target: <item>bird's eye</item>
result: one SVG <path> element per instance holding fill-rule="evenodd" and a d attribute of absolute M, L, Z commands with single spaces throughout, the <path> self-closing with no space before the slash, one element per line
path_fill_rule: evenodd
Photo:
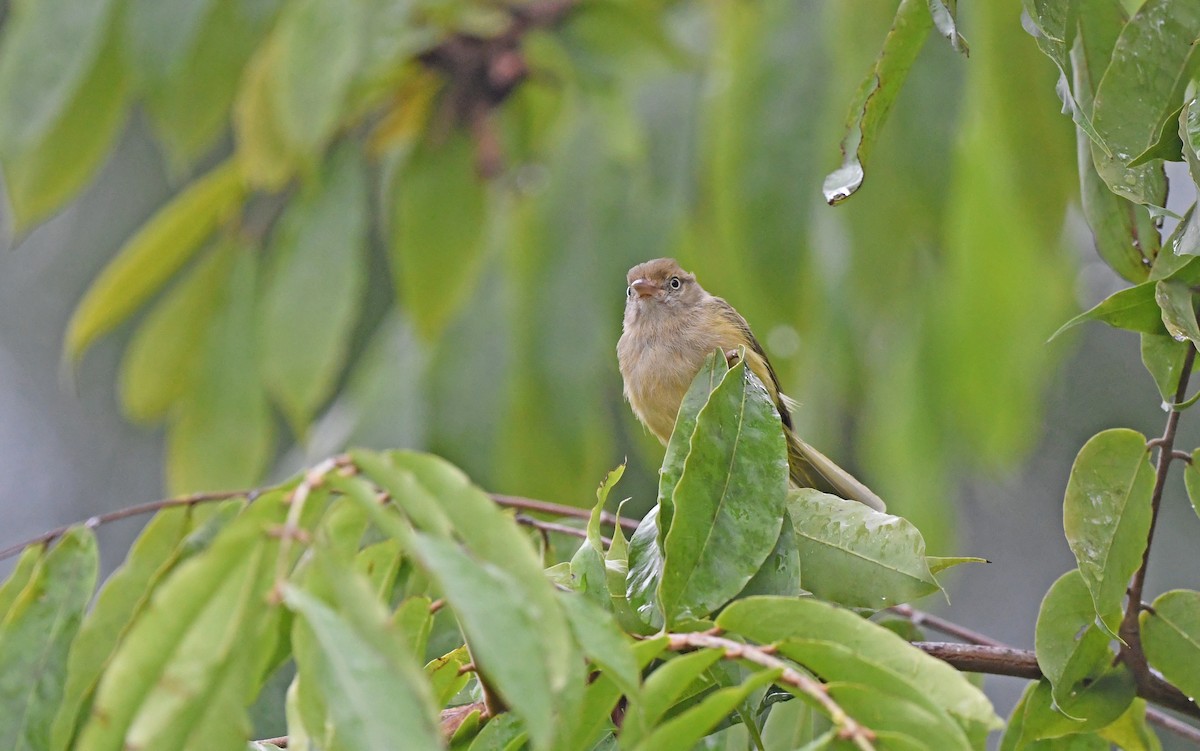
<path fill-rule="evenodd" d="M 632 297 L 634 294 L 634 290 L 631 284 L 627 287 L 627 297 Z"/>
<path fill-rule="evenodd" d="M 671 289 L 676 290 L 680 289 L 682 285 L 681 281 L 679 277 L 671 277 L 669 280 L 669 285 Z"/>

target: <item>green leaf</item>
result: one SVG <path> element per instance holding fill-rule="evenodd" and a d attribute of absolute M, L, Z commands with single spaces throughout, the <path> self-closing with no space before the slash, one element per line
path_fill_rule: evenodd
<path fill-rule="evenodd" d="M 194 512 L 212 511 L 216 509 L 201 510 L 194 507 L 176 507 L 162 510 L 152 518 L 133 545 L 121 567 L 106 581 L 72 646 L 67 665 L 67 677 L 62 698 L 54 720 L 50 748 L 65 751 L 71 746 L 77 726 L 87 706 L 104 667 L 134 617 L 141 611 L 153 590 L 184 553 L 182 544 L 193 524 Z"/>
<path fill-rule="evenodd" d="M 423 340 L 434 340 L 463 307 L 474 290 L 483 266 L 488 210 L 488 191 L 475 171 L 473 142 L 466 133 L 456 129 L 436 144 L 428 137 L 419 141 L 395 176 L 390 191 L 393 210 L 390 232 L 390 254 L 393 276 L 398 294 Z"/>
<path fill-rule="evenodd" d="M 1184 480 L 1189 499 L 1198 516 L 1200 516 L 1200 448 L 1193 450 L 1191 456 L 1191 460 L 1185 466 Z"/>
<path fill-rule="evenodd" d="M 1110 637 L 1096 625 L 1095 607 L 1088 589 L 1078 570 L 1074 569 L 1061 577 L 1051 586 L 1041 604 L 1036 627 L 1036 652 L 1039 666 L 1052 687 L 1053 702 L 1059 711 L 1074 719 L 1087 719 L 1094 708 L 1089 706 L 1089 689 L 1113 670 L 1113 654 L 1109 647 Z M 1120 619 L 1121 611 L 1117 608 L 1106 614 L 1106 620 L 1112 622 Z"/>
<path fill-rule="evenodd" d="M 611 614 L 593 601 L 574 593 L 558 592 L 558 600 L 567 616 L 571 630 L 584 655 L 592 662 L 611 676 L 621 691 L 628 696 L 636 696 L 640 690 L 640 676 L 628 637 L 622 632 Z"/>
<path fill-rule="evenodd" d="M 682 712 L 655 728 L 634 747 L 638 751 L 688 751 L 751 694 L 776 680 L 782 671 L 777 669 L 757 671 L 740 685 L 718 689 L 707 695 L 696 705 Z"/>
<path fill-rule="evenodd" d="M 345 100 L 360 60 L 365 24 L 362 3 L 351 0 L 298 0 L 287 4 L 273 32 L 277 47 L 271 94 L 279 127 L 286 140 L 301 154 L 310 157 L 322 147 L 345 115 Z"/>
<path fill-rule="evenodd" d="M 166 464 L 167 481 L 172 493 L 179 494 L 204 490 L 247 488 L 258 483 L 272 455 L 274 443 L 274 423 L 259 376 L 253 331 L 257 258 L 251 248 L 239 247 L 234 250 L 234 266 L 206 339 L 191 388 L 180 400 L 168 428 Z"/>
<path fill-rule="evenodd" d="M 684 471 L 685 464 L 690 452 L 699 414 L 728 371 L 729 367 L 724 353 L 713 352 L 708 355 L 682 399 L 659 473 L 658 498 L 658 541 L 660 546 L 664 543 L 671 526 L 674 515 L 674 494 Z"/>
<path fill-rule="evenodd" d="M 318 407 L 329 397 L 344 366 L 361 306 L 366 279 L 367 187 L 363 161 L 354 146 L 344 146 L 331 156 L 318 180 L 289 205 L 271 241 L 271 255 L 258 308 L 258 338 L 263 380 L 298 435 L 303 435 Z"/>
<path fill-rule="evenodd" d="M 983 564 L 990 563 L 987 559 L 976 557 L 956 557 L 926 556 L 926 560 L 931 574 L 935 575 L 950 568 L 965 564 L 974 563 L 979 563 Z"/>
<path fill-rule="evenodd" d="M 1178 120 L 1183 108 L 1182 104 L 1162 121 L 1162 129 L 1155 142 L 1130 162 L 1129 167 L 1136 167 L 1154 160 L 1177 161 L 1183 161 L 1182 149 L 1183 145 L 1179 133 Z"/>
<path fill-rule="evenodd" d="M 152 309 L 138 328 L 126 349 L 121 365 L 118 384 L 125 415 L 136 422 L 152 422 L 163 418 L 171 407 L 192 387 L 195 374 L 202 364 L 202 349 L 195 344 L 204 340 L 220 307 L 236 255 L 236 247 L 229 243 L 218 243 Z"/>
<path fill-rule="evenodd" d="M 95 280 L 75 310 L 68 324 L 64 347 L 66 356 L 77 361 L 93 341 L 113 329 L 132 314 L 186 262 L 226 216 L 243 201 L 245 188 L 235 162 L 227 161 L 194 182 L 157 212 L 121 249 Z"/>
<path fill-rule="evenodd" d="M 1154 335 L 1163 333 L 1163 324 L 1162 311 L 1155 298 L 1155 282 L 1146 282 L 1116 292 L 1089 310 L 1076 316 L 1063 325 L 1050 337 L 1051 341 L 1070 328 L 1089 320 L 1101 321 L 1114 327 Z"/>
<path fill-rule="evenodd" d="M 1056 65 L 1060 74 L 1058 93 L 1063 102 L 1064 111 L 1069 111 L 1078 128 L 1082 131 L 1101 148 L 1107 148 L 1100 141 L 1090 117 L 1092 106 L 1092 90 L 1090 86 L 1081 87 L 1077 84 L 1073 96 L 1069 83 L 1069 72 L 1073 69 L 1077 75 L 1081 66 L 1075 64 L 1075 39 L 1078 16 L 1075 0 L 1024 0 L 1023 26 L 1034 36 L 1038 46 Z M 1111 48 L 1111 43 L 1100 59 L 1107 62 Z M 1102 72 L 1103 68 L 1093 74 L 1093 78 L 1098 81 Z"/>
<path fill-rule="evenodd" d="M 640 700 L 629 704 L 622 730 L 622 744 L 634 747 L 655 727 L 666 713 L 705 672 L 723 657 L 722 650 L 703 649 L 687 654 L 673 657 L 658 667 L 646 678 Z"/>
<path fill-rule="evenodd" d="M 1191 96 L 1186 99 L 1184 108 L 1180 114 L 1179 125 L 1183 156 L 1188 165 L 1193 182 L 1200 184 L 1200 143 L 1200 100 L 1196 96 L 1195 85 L 1190 91 Z"/>
<path fill-rule="evenodd" d="M 110 24 L 103 45 L 80 84 L 63 103 L 55 119 L 26 146 L 0 151 L 5 174 L 7 192 L 13 209 L 16 230 L 20 232 L 49 214 L 75 195 L 92 177 L 107 157 L 120 131 L 126 115 L 126 83 L 116 28 Z"/>
<path fill-rule="evenodd" d="M 66 679 L 68 651 L 78 629 L 94 587 L 98 568 L 98 553 L 94 536 L 88 528 L 74 527 L 38 562 L 27 583 L 8 610 L 0 614 L 0 746 L 17 751 L 46 749 L 49 745 L 51 727 Z"/>
<path fill-rule="evenodd" d="M 1064 714 L 1057 709 L 1053 701 L 1052 690 L 1047 681 L 1039 681 L 1026 703 L 1022 725 L 1022 739 L 1024 743 L 1093 732 L 1102 729 L 1120 716 L 1128 708 L 1135 697 L 1135 685 L 1130 671 L 1122 664 L 1102 675 L 1096 681 L 1081 689 L 1071 703 L 1071 711 L 1082 718 L 1077 720 Z"/>
<path fill-rule="evenodd" d="M 703 618 L 738 593 L 760 568 L 779 536 L 788 482 L 787 451 L 778 415 L 766 391 L 745 364 L 742 358 L 723 378 L 700 411 L 680 479 L 672 494 L 676 513 L 664 542 L 664 564 L 658 595 L 669 625 L 684 620 Z"/>
<path fill-rule="evenodd" d="M 761 644 L 784 643 L 792 639 L 825 641 L 835 634 L 837 643 L 856 654 L 860 659 L 904 677 L 932 701 L 944 708 L 963 723 L 993 729 L 1001 726 L 986 696 L 963 675 L 949 665 L 926 654 L 889 630 L 862 618 L 850 611 L 812 599 L 765 597 L 751 597 L 731 603 L 717 618 L 717 625 L 724 630 L 744 636 Z"/>
<path fill-rule="evenodd" d="M 189 53 L 198 42 L 206 20 L 220 0 L 129 0 L 127 12 L 123 14 L 124 31 L 126 39 L 125 52 L 128 65 L 140 88 L 146 88 L 149 82 L 163 83 L 177 77 Z"/>
<path fill-rule="evenodd" d="M 469 682 L 471 678 L 470 672 L 462 669 L 472 661 L 465 645 L 428 662 L 423 670 L 432 687 L 434 696 L 434 707 L 445 707 Z"/>
<path fill-rule="evenodd" d="M 834 205 L 848 198 L 861 187 L 869 154 L 912 65 L 923 45 L 932 23 L 928 8 L 917 0 L 902 0 L 890 30 L 872 69 L 862 83 L 851 106 L 846 122 L 846 133 L 841 144 L 843 159 L 842 165 L 826 177 L 822 188 L 827 203 Z"/>
<path fill-rule="evenodd" d="M 11 573 L 0 586 L 0 623 L 18 596 L 25 588 L 36 571 L 46 551 L 46 543 L 38 543 L 27 547 L 23 550 Z"/>
<path fill-rule="evenodd" d="M 918 747 L 934 751 L 948 750 L 967 751 L 972 747 L 963 731 L 952 725 L 948 728 L 912 695 L 899 695 L 878 690 L 875 686 L 855 683 L 834 682 L 829 684 L 829 694 L 848 714 L 867 727 L 898 734 L 904 738 L 920 742 Z"/>
<path fill-rule="evenodd" d="M 662 549 L 658 540 L 657 518 L 661 507 L 655 506 L 649 510 L 640 522 L 629 542 L 628 573 L 626 584 L 626 597 L 637 616 L 650 632 L 662 628 L 664 624 L 663 612 L 658 599 L 658 591 L 663 569 Z"/>
<path fill-rule="evenodd" d="M 1145 437 L 1135 431 L 1126 429 L 1110 429 L 1093 436 L 1081 449 L 1072 467 L 1065 494 L 1064 509 L 1064 527 L 1066 536 L 1093 601 L 1099 624 L 1114 638 L 1118 627 L 1120 606 L 1128 581 L 1140 565 L 1149 532 L 1154 470 L 1149 461 Z"/>
<path fill-rule="evenodd" d="M 1099 731 L 1099 735 L 1123 751 L 1161 751 L 1161 744 L 1154 732 L 1146 723 L 1146 700 L 1135 698 L 1128 709 L 1118 719 Z"/>
<path fill-rule="evenodd" d="M 1193 293 L 1189 285 L 1181 280 L 1170 279 L 1156 282 L 1155 299 L 1161 310 L 1162 322 L 1171 336 L 1180 341 L 1187 339 L 1200 347 L 1200 327 L 1197 323 Z"/>
<path fill-rule="evenodd" d="M 1150 334 L 1142 334 L 1140 347 L 1142 362 L 1153 378 L 1163 400 L 1169 403 L 1175 398 L 1183 365 L 1188 349 L 1193 346 L 1190 342 L 1179 342 L 1169 335 L 1165 334 L 1154 335 Z"/>
<path fill-rule="evenodd" d="M 1113 50 L 1112 58 L 1096 92 L 1092 120 L 1100 137 L 1117 159 L 1097 165 L 1102 176 L 1114 192 L 1138 203 L 1161 205 L 1161 199 L 1140 174 L 1125 165 L 1156 143 L 1166 120 L 1175 113 L 1200 58 L 1195 51 L 1194 41 L 1200 36 L 1200 7 L 1181 8 L 1169 0 L 1149 0 L 1141 6 L 1122 30 Z"/>
<path fill-rule="evenodd" d="M 1185 590 L 1173 590 L 1159 596 L 1152 604 L 1152 610 L 1141 612 L 1140 620 L 1143 645 L 1148 662 L 1160 671 L 1164 677 L 1190 697 L 1200 696 L 1200 592 Z"/>
<path fill-rule="evenodd" d="M 112 0 L 47 0 L 40 2 L 15 4 L 10 10 L 10 16 L 6 21 L 0 55 L 0 111 L 6 113 L 0 125 L 0 153 L 9 156 L 28 151 L 34 143 L 58 123 L 87 80 L 105 45 L 117 3 Z"/>
<path fill-rule="evenodd" d="M 949 41 L 953 50 L 960 53 L 965 57 L 969 56 L 969 47 L 966 41 L 957 30 L 957 0 L 928 0 L 929 11 L 935 26 L 941 35 Z"/>
<path fill-rule="evenodd" d="M 877 610 L 941 590 L 926 561 L 924 540 L 917 529 L 905 519 L 876 511 L 860 503 L 849 501 L 811 489 L 798 489 L 788 493 L 788 508 L 795 527 L 800 557 L 801 586 L 820 598 L 851 606 Z"/>
<path fill-rule="evenodd" d="M 794 524 L 789 513 L 785 508 L 780 532 L 774 547 L 755 574 L 734 599 L 755 595 L 784 595 L 797 596 L 801 594 L 801 573 L 799 551 Z"/>
<path fill-rule="evenodd" d="M 444 748 L 428 684 L 395 630 L 388 627 L 385 614 L 369 594 L 364 582 L 343 571 L 335 590 L 337 602 L 330 604 L 291 584 L 284 591 L 285 602 L 300 618 L 297 623 L 318 648 L 304 654 L 313 661 L 300 661 L 299 672 L 324 698 L 338 740 L 346 747 L 366 751 L 394 748 L 399 737 L 416 749 Z"/>
<path fill-rule="evenodd" d="M 292 147 L 287 141 L 274 104 L 275 70 L 280 65 L 281 47 L 276 36 L 271 35 L 259 46 L 246 66 L 234 103 L 233 122 L 237 145 L 237 160 L 247 182 L 255 187 L 270 191 L 280 191 L 297 170 L 297 157 Z"/>
<path fill-rule="evenodd" d="M 233 613 L 233 607 L 243 607 L 245 618 L 266 610 L 263 604 L 270 582 L 278 540 L 267 537 L 268 530 L 284 521 L 288 508 L 281 490 L 262 495 L 217 536 L 209 548 L 184 562 L 156 590 L 115 651 L 97 687 L 91 711 L 73 747 L 73 751 L 103 751 L 120 747 L 133 732 L 142 741 L 157 733 L 183 732 L 185 736 L 203 706 L 203 698 L 192 695 L 197 681 L 208 684 L 238 662 L 234 643 L 259 643 L 249 626 L 240 634 L 242 623 Z M 249 730 L 245 715 L 222 718 L 227 727 Z M 180 691 L 166 689 L 178 680 Z"/>

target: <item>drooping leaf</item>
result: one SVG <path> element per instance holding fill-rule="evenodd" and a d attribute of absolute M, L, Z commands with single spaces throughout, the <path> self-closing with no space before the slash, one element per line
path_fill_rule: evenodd
<path fill-rule="evenodd" d="M 741 635 L 762 644 L 785 643 L 790 639 L 828 640 L 832 634 L 837 634 L 837 642 L 861 658 L 906 678 L 928 697 L 965 724 L 993 729 L 1000 725 L 986 696 L 955 669 L 917 649 L 896 634 L 849 611 L 811 598 L 751 597 L 731 603 L 717 618 L 717 625 L 724 630 Z"/>
<path fill-rule="evenodd" d="M 1081 449 L 1072 467 L 1066 490 L 1064 506 L 1064 528 L 1068 542 L 1076 558 L 1082 578 L 1092 598 L 1098 622 L 1114 637 L 1119 624 L 1120 604 L 1131 576 L 1141 563 L 1150 523 L 1153 469 L 1149 461 L 1145 437 L 1135 431 L 1126 429 L 1110 429 L 1093 436 Z"/>
<path fill-rule="evenodd" d="M 118 384 L 126 417 L 139 422 L 151 422 L 162 418 L 193 384 L 193 379 L 202 362 L 202 348 L 195 346 L 206 339 L 214 315 L 220 307 L 236 255 L 234 244 L 218 243 L 150 312 L 141 324 L 127 347 L 122 361 Z"/>
<path fill-rule="evenodd" d="M 1057 330 L 1050 338 L 1052 340 L 1065 331 L 1085 321 L 1094 320 L 1101 321 L 1114 327 L 1152 335 L 1163 334 L 1163 325 L 1162 312 L 1155 298 L 1155 282 L 1146 282 L 1116 292 L 1089 310 L 1074 317 Z"/>
<path fill-rule="evenodd" d="M 201 358 L 191 388 L 178 404 L 168 428 L 166 466 L 168 487 L 176 494 L 216 489 L 233 489 L 251 487 L 259 482 L 271 456 L 274 444 L 274 424 L 260 378 L 253 332 L 257 257 L 251 248 L 236 247 L 234 264 L 201 351 Z"/>
<path fill-rule="evenodd" d="M 1200 593 L 1189 590 L 1173 590 L 1159 596 L 1152 604 L 1152 610 L 1141 612 L 1140 617 L 1142 640 L 1148 662 L 1162 673 L 1164 677 L 1190 697 L 1200 696 Z"/>
<path fill-rule="evenodd" d="M 343 368 L 361 306 L 366 277 L 367 189 L 364 163 L 353 146 L 337 149 L 324 166 L 319 179 L 295 200 L 281 220 L 271 243 L 271 257 L 259 303 L 257 328 L 263 380 L 298 434 L 303 435 L 317 408 L 328 398 Z"/>
<path fill-rule="evenodd" d="M 1100 173 L 1114 192 L 1135 202 L 1162 205 L 1157 187 L 1141 172 L 1126 166 L 1156 142 L 1166 120 L 1176 111 L 1200 58 L 1193 43 L 1200 35 L 1200 8 L 1179 6 L 1169 0 L 1150 0 L 1140 6 L 1122 30 L 1113 50 L 1111 61 L 1096 91 L 1093 120 L 1097 133 L 1115 159 L 1096 163 Z"/>
<path fill-rule="evenodd" d="M 819 597 L 853 607 L 880 609 L 938 591 L 941 587 L 930 571 L 926 558 L 924 541 L 917 529 L 905 519 L 874 510 L 860 503 L 849 501 L 811 489 L 791 490 L 788 495 L 788 508 L 795 527 L 800 557 L 801 586 Z"/>
<path fill-rule="evenodd" d="M 0 614 L 0 745 L 19 751 L 35 751 L 48 748 L 52 724 L 67 676 L 68 651 L 78 629 L 94 587 L 98 566 L 98 553 L 94 536 L 88 528 L 76 527 L 63 536 L 45 557 L 39 559 L 26 584 L 7 610 Z"/>
<path fill-rule="evenodd" d="M 847 199 L 860 188 L 865 177 L 865 164 L 879 132 L 932 25 L 930 14 L 919 0 L 902 0 L 892 25 L 873 67 L 859 88 L 846 121 L 847 131 L 841 145 L 843 160 L 842 166 L 826 177 L 823 186 L 826 201 L 832 205 Z"/>
<path fill-rule="evenodd" d="M 169 80 L 178 75 L 187 56 L 196 44 L 208 17 L 220 0 L 130 0 L 127 11 L 123 17 L 127 61 L 139 88 L 147 88 L 149 82 Z"/>
<path fill-rule="evenodd" d="M 423 339 L 432 340 L 451 322 L 473 292 L 483 266 L 488 213 L 488 194 L 486 186 L 475 172 L 472 140 L 464 133 L 455 131 L 439 144 L 427 137 L 418 143 L 396 174 L 390 192 L 393 209 L 390 231 L 390 256 L 397 293 Z"/>
<path fill-rule="evenodd" d="M 672 497 L 676 511 L 663 545 L 663 572 L 659 587 L 659 599 L 669 624 L 684 620 L 702 618 L 738 593 L 760 568 L 778 537 L 784 509 L 788 471 L 786 447 L 778 415 L 764 387 L 747 367 L 743 358 L 729 369 L 698 415 L 687 458 Z"/>
<path fill-rule="evenodd" d="M 1113 670 L 1113 654 L 1109 647 L 1110 637 L 1096 625 L 1095 607 L 1087 587 L 1078 570 L 1074 569 L 1061 577 L 1052 585 L 1042 602 L 1036 626 L 1036 652 L 1039 666 L 1052 687 L 1053 700 L 1059 711 L 1075 719 L 1086 719 L 1095 708 L 1089 705 L 1089 689 Z M 1109 612 L 1105 621 L 1114 622 L 1120 619 L 1120 611 Z"/>
<path fill-rule="evenodd" d="M 75 310 L 68 325 L 64 347 L 66 355 L 73 360 L 79 359 L 93 341 L 113 329 L 136 311 L 147 298 L 155 293 L 198 249 L 201 244 L 243 198 L 245 189 L 235 161 L 227 161 L 194 182 L 157 212 L 121 249 L 95 280 Z"/>
<path fill-rule="evenodd" d="M 971 745 L 962 730 L 952 726 L 948 728 L 911 696 L 905 696 L 883 692 L 870 685 L 840 681 L 829 684 L 829 695 L 851 716 L 872 730 L 879 729 L 899 735 L 907 741 L 918 742 L 917 748 L 933 749 L 956 749 L 960 751 L 967 751 Z"/>

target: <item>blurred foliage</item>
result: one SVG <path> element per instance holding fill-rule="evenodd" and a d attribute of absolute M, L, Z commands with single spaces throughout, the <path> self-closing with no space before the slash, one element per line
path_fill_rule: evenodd
<path fill-rule="evenodd" d="M 905 1 L 662 4 L 613 0 L 512 2 L 356 0 L 57 0 L 13 4 L 0 43 L 0 160 L 18 234 L 47 218 L 92 180 L 132 112 L 148 120 L 180 190 L 120 250 L 80 303 L 68 329 L 64 355 L 73 361 L 118 324 L 138 327 L 122 365 L 120 397 L 130 420 L 166 424 L 170 492 L 257 484 L 290 442 L 311 459 L 356 442 L 426 448 L 449 458 L 492 487 L 581 505 L 601 471 L 625 454 L 646 487 L 661 454 L 622 406 L 615 357 L 624 269 L 647 258 L 674 255 L 748 318 L 770 354 L 786 390 L 803 403 L 796 418 L 805 438 L 853 469 L 942 549 L 950 544 L 956 479 L 966 470 L 1011 468 L 1037 439 L 1040 392 L 1059 352 L 1042 346 L 1069 309 L 1073 268 L 1062 239 L 1067 204 L 1075 189 L 1069 124 L 1053 111 L 1053 73 L 1006 6 L 982 2 L 962 9 L 972 57 L 955 24 L 953 3 Z M 825 207 L 819 187 L 838 162 L 837 141 L 866 178 L 846 206 Z"/>

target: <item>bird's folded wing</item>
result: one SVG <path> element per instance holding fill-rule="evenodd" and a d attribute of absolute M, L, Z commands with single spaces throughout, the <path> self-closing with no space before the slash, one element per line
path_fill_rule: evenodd
<path fill-rule="evenodd" d="M 813 472 L 826 482 L 834 493 L 846 499 L 860 502 L 878 511 L 885 511 L 886 507 L 883 500 L 861 482 L 813 447 L 797 437 L 793 436 L 794 441 L 792 447 L 802 462 L 812 468 Z M 823 491 L 818 482 L 812 485 Z"/>

